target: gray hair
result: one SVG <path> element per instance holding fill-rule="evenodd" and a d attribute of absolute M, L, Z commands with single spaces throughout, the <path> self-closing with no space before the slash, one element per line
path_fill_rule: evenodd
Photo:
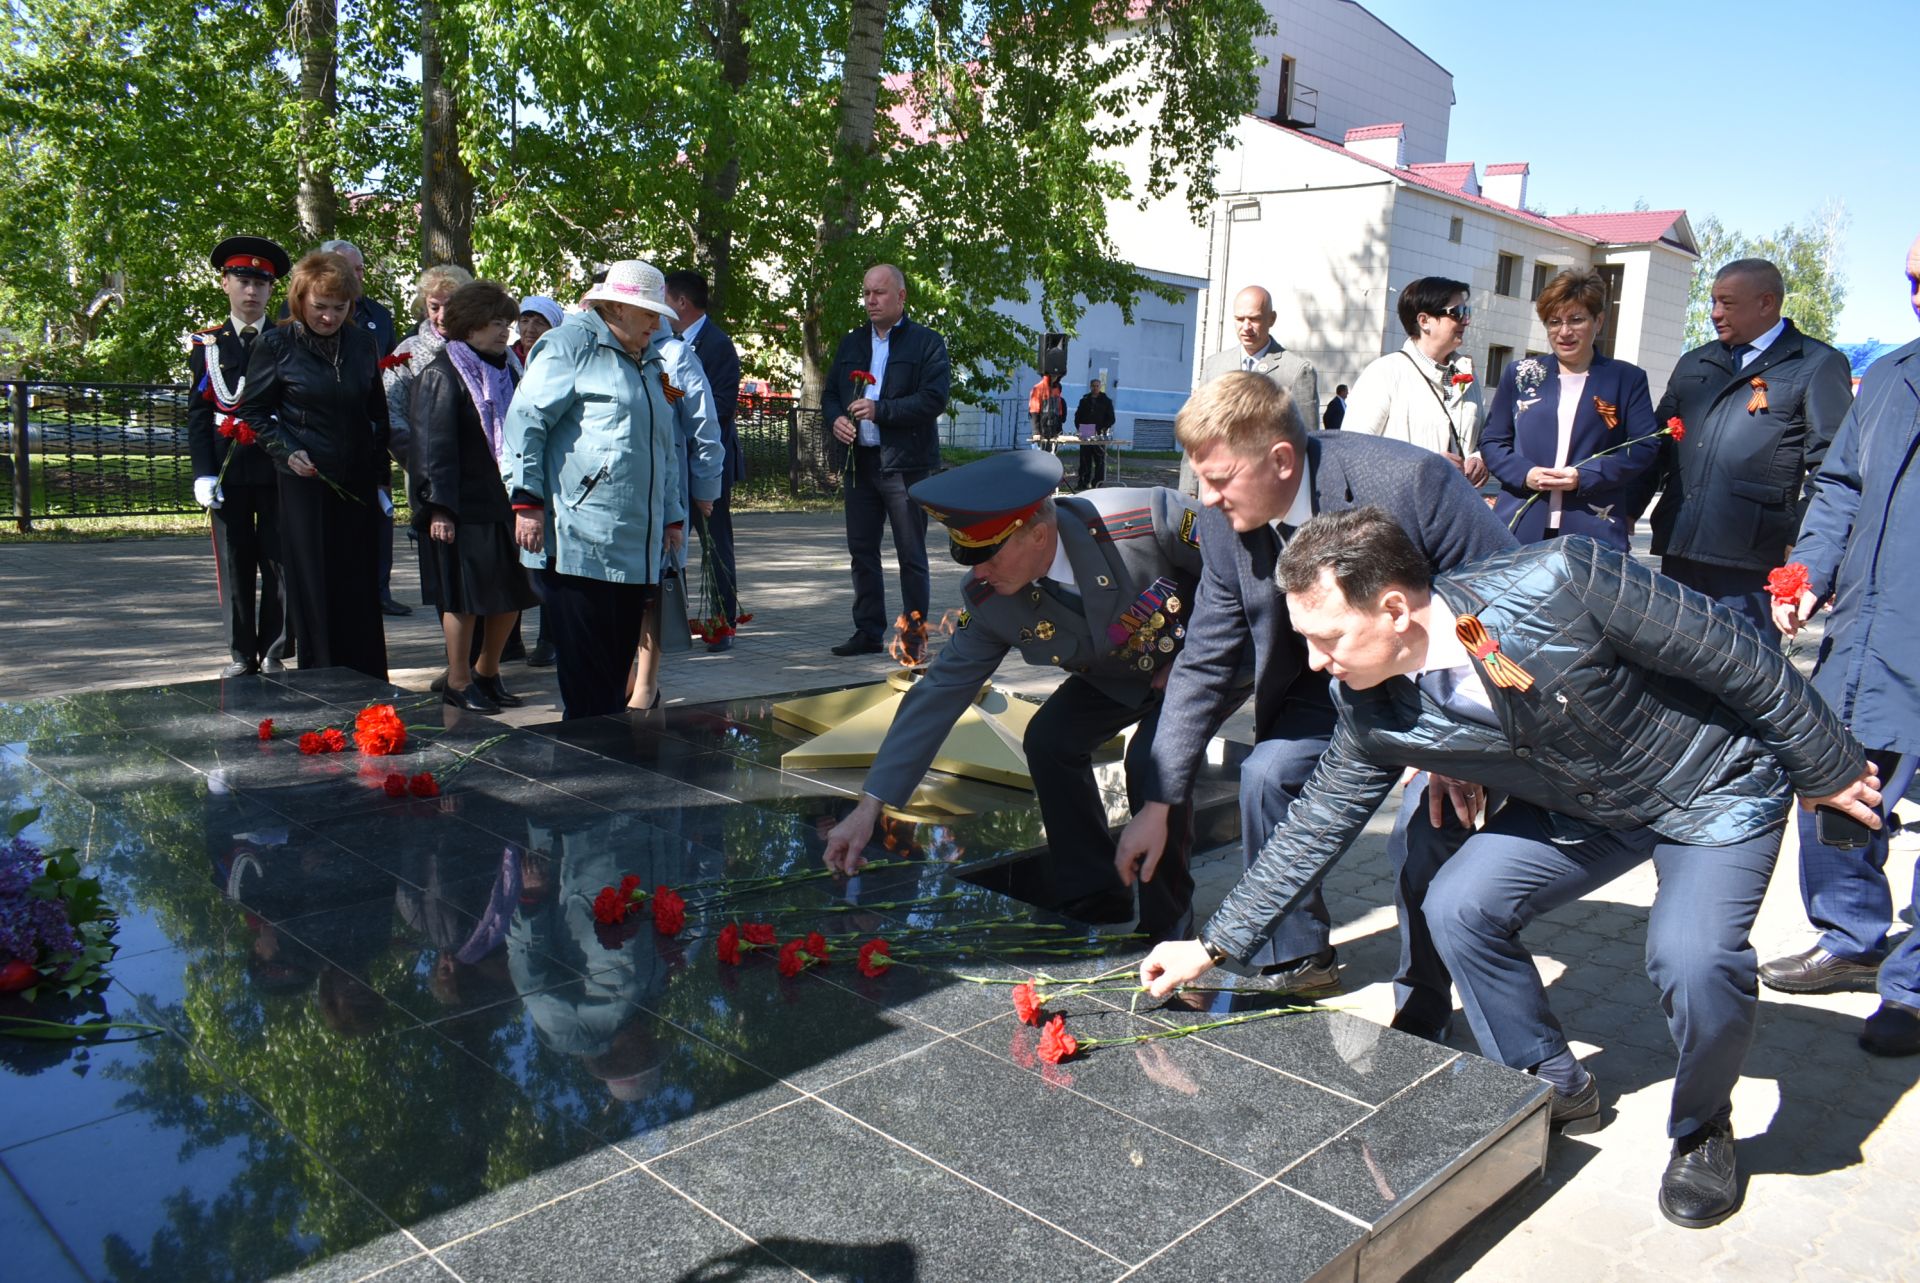
<path fill-rule="evenodd" d="M 1719 269 L 1714 278 L 1716 283 L 1730 276 L 1743 276 L 1757 284 L 1763 293 L 1772 293 L 1777 300 L 1784 300 L 1786 288 L 1782 274 L 1777 266 L 1769 260 L 1755 257 L 1739 259 L 1728 263 Z"/>

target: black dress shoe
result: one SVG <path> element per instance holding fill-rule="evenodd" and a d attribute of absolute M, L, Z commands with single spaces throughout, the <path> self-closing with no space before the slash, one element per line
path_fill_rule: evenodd
<path fill-rule="evenodd" d="M 490 677 L 475 673 L 473 677 L 473 689 L 477 689 L 483 695 L 501 708 L 523 707 L 524 699 L 506 690 L 498 673 Z"/>
<path fill-rule="evenodd" d="M 412 614 L 412 608 L 389 596 L 381 600 L 380 607 L 383 614 L 390 616 L 408 616 Z"/>
<path fill-rule="evenodd" d="M 259 671 L 269 675 L 286 673 L 287 665 L 279 658 L 268 656 L 261 661 Z"/>
<path fill-rule="evenodd" d="M 1603 1125 L 1597 1077 L 1589 1072 L 1585 1086 L 1572 1093 L 1564 1093 L 1556 1087 L 1552 1095 L 1549 1120 L 1550 1128 L 1571 1135 L 1578 1135 L 1597 1130 Z"/>
<path fill-rule="evenodd" d="M 1838 956 L 1817 945 L 1802 952 L 1775 959 L 1761 965 L 1758 970 L 1760 980 L 1770 988 L 1783 992 L 1803 994 L 1818 994 L 1834 992 L 1875 992 L 1879 962 L 1862 962 Z"/>
<path fill-rule="evenodd" d="M 1866 1018 L 1859 1039 L 1860 1046 L 1870 1053 L 1882 1056 L 1905 1056 L 1920 1053 L 1920 1010 L 1901 1003 L 1883 999 L 1878 1010 Z"/>
<path fill-rule="evenodd" d="M 1437 1025 L 1421 1020 L 1416 1019 L 1403 1012 L 1396 1012 L 1389 1027 L 1401 1032 L 1410 1034 L 1431 1042 L 1445 1044 L 1451 1033 L 1452 1022 L 1451 1017 Z"/>
<path fill-rule="evenodd" d="M 253 665 L 245 661 L 235 660 L 226 665 L 220 670 L 219 677 L 223 679 L 232 679 L 251 674 L 256 671 Z"/>
<path fill-rule="evenodd" d="M 1725 1220 L 1736 1208 L 1740 1199 L 1734 1140 L 1729 1121 L 1716 1121 L 1676 1141 L 1663 1178 L 1658 1200 L 1662 1214 L 1673 1223 L 1689 1228 L 1705 1228 Z"/>
<path fill-rule="evenodd" d="M 471 685 L 465 688 L 456 688 L 449 685 L 442 693 L 443 702 L 450 706 L 484 714 L 494 714 L 500 712 L 500 707 L 476 687 Z"/>
<path fill-rule="evenodd" d="M 446 691 L 448 687 L 448 679 L 445 670 L 430 683 L 430 691 L 437 693 Z"/>
<path fill-rule="evenodd" d="M 846 657 L 881 653 L 884 649 L 883 644 L 877 639 L 856 633 L 845 642 L 831 648 L 831 653 L 837 656 Z"/>
<path fill-rule="evenodd" d="M 1339 987 L 1339 969 L 1336 950 L 1330 947 L 1318 954 L 1284 963 L 1266 966 L 1244 988 L 1255 988 L 1268 993 L 1306 995 L 1331 992 Z"/>
<path fill-rule="evenodd" d="M 555 652 L 551 643 L 539 643 L 527 654 L 526 663 L 528 667 L 551 667 L 555 661 Z"/>

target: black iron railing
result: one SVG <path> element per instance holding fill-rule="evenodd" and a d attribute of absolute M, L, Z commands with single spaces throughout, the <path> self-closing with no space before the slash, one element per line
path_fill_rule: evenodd
<path fill-rule="evenodd" d="M 61 520 L 185 514 L 198 511 L 192 496 L 193 470 L 187 443 L 188 386 L 34 382 L 1 382 L 7 412 L 0 420 L 0 482 L 11 494 L 15 526 L 25 532 L 35 518 Z M 748 478 L 734 489 L 744 499 L 833 494 L 839 485 L 839 471 L 819 409 L 799 408 L 791 398 L 759 397 L 741 400 L 735 424 Z"/>

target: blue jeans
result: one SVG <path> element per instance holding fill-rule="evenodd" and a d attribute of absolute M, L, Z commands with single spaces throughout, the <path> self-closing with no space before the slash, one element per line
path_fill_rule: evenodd
<path fill-rule="evenodd" d="M 1575 844 L 1552 843 L 1539 808 L 1511 802 L 1439 869 L 1424 893 L 1424 912 L 1432 937 L 1455 982 L 1482 1054 L 1516 1069 L 1528 1069 L 1568 1048 L 1531 955 L 1519 936 L 1538 917 L 1579 898 L 1651 859 L 1660 883 L 1648 921 L 1646 961 L 1678 1052 L 1669 1135 L 1684 1136 L 1725 1113 L 1754 1034 L 1757 1017 L 1757 962 L 1749 937 L 1784 835 L 1780 827 L 1726 847 L 1691 846 L 1669 841 L 1650 829 L 1608 832 Z"/>

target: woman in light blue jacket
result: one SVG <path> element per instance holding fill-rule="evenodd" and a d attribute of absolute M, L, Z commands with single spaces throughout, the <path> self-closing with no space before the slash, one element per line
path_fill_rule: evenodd
<path fill-rule="evenodd" d="M 674 386 L 651 339 L 663 318 L 672 318 L 661 273 L 650 264 L 632 260 L 615 263 L 583 300 L 591 306 L 537 341 L 507 419 L 501 465 L 516 511 L 516 536 L 524 563 L 542 574 L 565 718 L 613 713 L 622 707 L 646 609 L 659 583 L 661 565 L 684 541 L 685 502 L 677 464 L 674 404 L 685 391 Z"/>

